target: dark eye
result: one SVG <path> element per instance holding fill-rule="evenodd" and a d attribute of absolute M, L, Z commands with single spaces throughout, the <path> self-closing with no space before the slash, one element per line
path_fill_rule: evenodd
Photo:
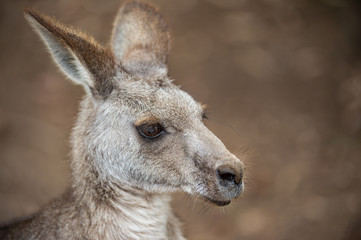
<path fill-rule="evenodd" d="M 159 123 L 153 124 L 146 123 L 139 126 L 138 129 L 139 133 L 144 137 L 152 139 L 155 138 L 159 137 L 163 132 L 164 134 L 164 129 Z"/>
<path fill-rule="evenodd" d="M 202 113 L 202 119 L 204 120 L 209 119 L 207 113 L 203 112 L 205 113 Z"/>

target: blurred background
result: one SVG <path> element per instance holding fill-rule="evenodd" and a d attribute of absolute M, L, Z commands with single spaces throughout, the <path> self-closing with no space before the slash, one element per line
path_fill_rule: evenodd
<path fill-rule="evenodd" d="M 196 99 L 210 106 L 208 127 L 222 139 L 229 149 L 246 160 L 247 167 L 246 192 L 241 198 L 225 209 L 197 203 L 180 193 L 175 195 L 174 207 L 184 221 L 186 235 L 192 240 L 235 239 L 260 240 L 305 239 L 352 240 L 361 239 L 361 9 L 361 2 L 356 0 L 153 0 L 171 24 L 174 40 L 170 59 L 170 76 Z M 84 93 L 82 89 L 66 80 L 52 62 L 42 43 L 24 20 L 22 12 L 23 7 L 32 7 L 87 32 L 103 43 L 108 44 L 113 20 L 121 1 L 73 0 L 1 0 L 0 8 L 0 222 L 31 213 L 63 191 L 69 183 L 68 154 L 69 150 L 68 137 L 76 116 L 78 103 Z"/>

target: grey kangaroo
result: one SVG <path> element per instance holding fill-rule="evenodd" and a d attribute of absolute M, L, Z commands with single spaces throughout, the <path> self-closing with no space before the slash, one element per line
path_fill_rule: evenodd
<path fill-rule="evenodd" d="M 189 95 L 173 84 L 168 76 L 167 57 L 170 47 L 170 35 L 166 21 L 155 8 L 147 4 L 135 1 L 128 1 L 121 6 L 115 20 L 109 48 L 102 46 L 92 38 L 32 9 L 25 9 L 24 16 L 45 44 L 55 62 L 69 79 L 84 87 L 86 94 L 81 103 L 78 118 L 72 132 L 71 141 L 72 146 L 71 165 L 72 176 L 71 185 L 64 195 L 51 202 L 34 215 L 0 228 L 0 239 L 96 239 L 100 240 L 123 239 L 184 239 L 179 221 L 172 212 L 170 205 L 170 193 L 181 190 L 191 195 L 199 196 L 216 205 L 221 206 L 227 205 L 243 191 L 243 165 L 204 124 L 204 110 L 201 104 L 197 102 Z"/>

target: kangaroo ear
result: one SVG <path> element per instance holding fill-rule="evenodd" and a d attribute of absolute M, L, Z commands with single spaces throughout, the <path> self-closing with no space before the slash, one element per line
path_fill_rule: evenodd
<path fill-rule="evenodd" d="M 67 76 L 76 83 L 85 86 L 86 91 L 95 94 L 105 95 L 110 93 L 112 89 L 112 78 L 115 74 L 115 62 L 113 54 L 108 50 L 101 46 L 92 38 L 82 33 L 66 27 L 49 17 L 43 15 L 32 9 L 24 9 L 24 15 L 26 19 L 41 38 L 47 47 L 54 60 L 60 68 L 65 74 Z"/>
<path fill-rule="evenodd" d="M 167 56 L 170 49 L 170 35 L 167 24 L 163 17 L 155 8 L 148 4 L 135 1 L 128 1 L 120 9 L 118 14 L 115 20 L 111 40 L 113 51 L 116 57 L 122 64 L 122 65 L 127 72 L 134 76 L 149 79 L 161 79 L 167 76 L 168 71 L 167 66 Z"/>

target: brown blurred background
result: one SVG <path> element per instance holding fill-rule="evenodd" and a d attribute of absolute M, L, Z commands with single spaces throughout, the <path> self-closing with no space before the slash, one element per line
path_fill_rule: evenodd
<path fill-rule="evenodd" d="M 352 240 L 361 239 L 361 85 L 361 3 L 357 0 L 154 0 L 171 24 L 174 38 L 172 53 L 169 60 L 171 77 L 198 100 L 210 106 L 209 126 L 231 150 L 242 156 L 245 151 L 248 165 L 246 192 L 242 198 L 224 209 L 194 203 L 182 194 L 176 194 L 174 206 L 184 220 L 186 235 L 193 240 L 234 239 L 261 240 L 304 239 Z M 83 94 L 82 89 L 66 81 L 50 59 L 43 45 L 23 19 L 22 12 L 23 7 L 33 7 L 66 23 L 86 31 L 104 44 L 108 43 L 114 17 L 121 1 L 73 0 L 46 1 L 42 0 L 0 0 L 0 222 L 34 212 L 50 199 L 60 194 L 67 186 L 69 179 L 68 156 L 68 137 L 76 115 L 78 102 Z"/>

